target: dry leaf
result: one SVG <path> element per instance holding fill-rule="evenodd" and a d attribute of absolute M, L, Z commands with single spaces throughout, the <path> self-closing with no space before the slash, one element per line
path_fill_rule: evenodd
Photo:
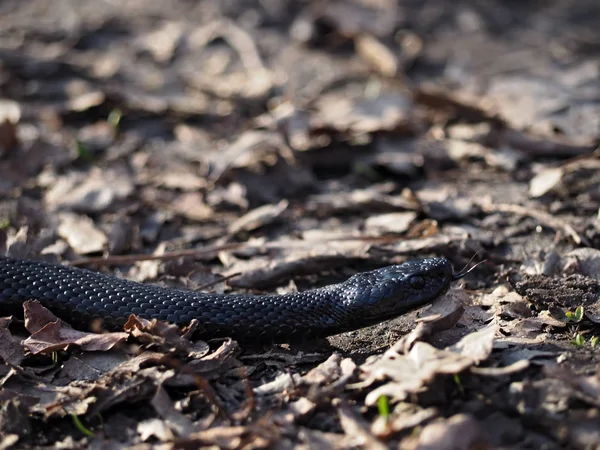
<path fill-rule="evenodd" d="M 100 334 L 88 333 L 75 330 L 57 318 L 37 301 L 25 301 L 24 306 L 25 326 L 31 334 L 22 344 L 33 354 L 44 353 L 50 353 L 54 351 L 66 349 L 69 345 L 76 345 L 87 351 L 107 351 L 119 343 L 124 342 L 128 337 L 126 333 L 119 332 Z"/>

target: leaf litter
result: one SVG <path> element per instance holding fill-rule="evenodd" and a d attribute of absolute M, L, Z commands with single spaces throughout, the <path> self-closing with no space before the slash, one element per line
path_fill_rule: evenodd
<path fill-rule="evenodd" d="M 2 16 L 0 80 L 0 244 L 3 254 L 69 263 L 145 282 L 217 292 L 289 292 L 339 282 L 357 272 L 426 256 L 446 256 L 458 269 L 474 257 L 487 260 L 427 310 L 304 346 L 283 345 L 254 348 L 228 339 L 193 341 L 194 322 L 184 329 L 131 316 L 123 331 L 75 330 L 32 302 L 0 319 L 0 448 L 111 446 L 131 448 L 294 448 L 591 448 L 598 445 L 597 356 L 600 295 L 598 265 L 599 209 L 597 33 L 593 2 L 544 5 L 463 4 L 449 12 L 439 0 L 403 3 L 357 1 L 345 2 L 175 3 L 168 8 L 145 1 L 99 7 L 95 1 L 73 2 L 49 10 L 37 1 L 17 5 Z"/>

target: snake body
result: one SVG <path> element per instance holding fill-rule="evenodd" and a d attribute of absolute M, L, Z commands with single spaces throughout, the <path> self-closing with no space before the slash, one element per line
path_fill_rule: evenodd
<path fill-rule="evenodd" d="M 372 325 L 398 316 L 429 303 L 447 291 L 453 280 L 463 275 L 454 273 L 451 263 L 445 258 L 432 258 L 412 261 L 356 274 L 341 283 L 295 293 L 279 295 L 220 294 L 179 290 L 135 282 L 88 270 L 36 261 L 0 258 L 0 314 L 22 314 L 23 301 L 37 300 L 59 317 L 77 328 L 89 329 L 93 322 L 100 319 L 106 329 L 119 329 L 132 313 L 141 318 L 165 320 L 180 325 L 188 324 L 192 319 L 198 319 L 197 338 L 208 339 L 218 337 L 231 337 L 243 343 L 270 342 L 295 342 L 324 337 Z"/>

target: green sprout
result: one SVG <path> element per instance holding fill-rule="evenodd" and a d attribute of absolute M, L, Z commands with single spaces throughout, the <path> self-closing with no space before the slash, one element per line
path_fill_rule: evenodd
<path fill-rule="evenodd" d="M 92 154 L 86 145 L 80 141 L 81 140 L 76 139 L 75 144 L 78 157 L 80 159 L 84 161 L 90 161 L 94 158 L 92 158 Z"/>
<path fill-rule="evenodd" d="M 79 418 L 76 414 L 71 414 L 72 419 L 75 426 L 81 433 L 87 437 L 93 437 L 94 433 L 83 425 Z"/>
<path fill-rule="evenodd" d="M 390 414 L 389 411 L 389 400 L 387 396 L 383 395 L 380 395 L 377 401 L 379 414 L 382 418 L 383 418 L 387 420 L 388 419 Z"/>
<path fill-rule="evenodd" d="M 565 314 L 568 320 L 568 321 L 577 323 L 580 322 L 583 318 L 584 310 L 582 306 L 578 306 L 575 311 L 576 312 L 570 312 L 570 311 Z"/>
<path fill-rule="evenodd" d="M 585 344 L 585 340 L 584 336 L 580 333 L 577 333 L 571 341 L 572 344 L 580 348 L 582 348 Z"/>
<path fill-rule="evenodd" d="M 590 341 L 590 343 L 592 347 L 593 348 L 597 347 L 600 342 L 600 338 L 597 336 L 593 336 Z"/>
<path fill-rule="evenodd" d="M 118 128 L 123 115 L 122 111 L 117 108 L 112 110 L 109 114 L 107 118 L 107 122 L 110 127 L 114 129 L 112 130 L 118 131 Z"/>

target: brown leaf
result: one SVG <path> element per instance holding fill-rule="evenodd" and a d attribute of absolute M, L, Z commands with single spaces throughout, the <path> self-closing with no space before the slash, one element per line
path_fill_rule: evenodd
<path fill-rule="evenodd" d="M 58 234 L 67 241 L 72 248 L 79 254 L 84 254 L 95 253 L 103 251 L 108 241 L 106 235 L 100 229 L 96 227 L 92 219 L 86 216 L 69 213 L 60 213 L 59 216 L 60 223 L 58 229 Z"/>
<path fill-rule="evenodd" d="M 545 169 L 532 178 L 530 182 L 529 193 L 530 197 L 535 198 L 541 197 L 549 192 L 559 185 L 564 175 L 564 169 L 560 167 L 556 168 L 549 168 Z"/>
<path fill-rule="evenodd" d="M 476 332 L 469 334 L 452 347 L 442 350 L 436 348 L 424 342 L 416 342 L 408 354 L 400 356 L 395 345 L 387 351 L 380 360 L 361 366 L 364 381 L 355 385 L 362 387 L 368 386 L 379 380 L 389 380 L 389 382 L 370 392 L 365 399 L 366 405 L 375 405 L 380 395 L 385 395 L 396 401 L 403 401 L 408 394 L 418 392 L 440 374 L 456 374 L 476 364 L 487 357 L 491 352 L 497 326 L 491 324 Z"/>
<path fill-rule="evenodd" d="M 418 392 L 439 374 L 453 374 L 458 373 L 473 365 L 473 360 L 469 357 L 445 350 L 440 350 L 426 343 L 417 342 L 413 347 L 408 355 L 400 355 L 391 351 L 386 352 L 382 359 L 371 365 L 363 365 L 361 368 L 366 379 L 360 386 L 370 385 L 377 380 L 392 380 L 370 392 L 364 401 L 368 405 L 375 405 L 380 395 L 386 395 L 393 401 L 404 401 L 409 394 Z"/>
<path fill-rule="evenodd" d="M 163 420 L 168 427 L 176 436 L 183 437 L 189 435 L 193 429 L 193 425 L 190 419 L 177 410 L 176 409 L 171 399 L 163 387 L 159 386 L 156 393 L 152 399 L 151 404 L 155 411 Z"/>
<path fill-rule="evenodd" d="M 238 352 L 239 348 L 237 342 L 230 339 L 228 339 L 221 344 L 217 350 L 199 359 L 195 359 L 189 362 L 188 367 L 194 371 L 194 373 L 199 373 L 205 375 L 211 372 L 217 371 L 220 368 L 231 358 Z"/>
<path fill-rule="evenodd" d="M 358 35 L 355 39 L 356 50 L 360 57 L 362 58 L 377 71 L 384 76 L 392 76 L 396 75 L 399 65 L 399 60 L 395 53 L 387 46 L 375 37 L 370 35 Z"/>
<path fill-rule="evenodd" d="M 25 356 L 24 350 L 20 339 L 13 336 L 8 328 L 8 327 L 13 317 L 8 317 L 6 318 L 0 318 L 0 360 L 6 364 L 15 367 L 20 365 Z"/>
<path fill-rule="evenodd" d="M 138 423 L 137 427 L 137 431 L 140 436 L 140 440 L 144 442 L 154 438 L 162 442 L 169 442 L 174 440 L 175 436 L 165 420 L 163 420 L 156 418 L 151 418 Z"/>
<path fill-rule="evenodd" d="M 393 131 L 409 125 L 413 105 L 410 97 L 398 93 L 385 95 L 373 98 L 351 100 L 345 93 L 326 94 L 319 98 L 316 105 L 318 111 L 311 122 L 312 127 L 317 129 L 330 128 L 342 132 L 358 134 L 371 133 L 379 131 Z"/>
<path fill-rule="evenodd" d="M 25 326 L 32 334 L 22 343 L 32 354 L 45 353 L 50 353 L 54 351 L 66 349 L 70 345 L 77 345 L 86 351 L 107 351 L 119 343 L 125 341 L 128 337 L 126 333 L 119 332 L 102 334 L 87 333 L 75 330 L 57 318 L 37 301 L 25 301 L 24 306 Z"/>
<path fill-rule="evenodd" d="M 134 183 L 126 167 L 118 166 L 113 169 L 101 170 L 97 168 L 91 169 L 88 173 L 72 172 L 55 180 L 46 193 L 44 200 L 49 209 L 76 211 L 76 212 L 95 213 L 103 212 L 120 201 L 124 200 L 134 192 Z"/>
<path fill-rule="evenodd" d="M 276 204 L 268 204 L 257 208 L 247 213 L 236 220 L 229 225 L 228 230 L 230 234 L 234 235 L 242 231 L 252 231 L 272 223 L 279 219 L 286 210 L 289 204 L 288 200 L 283 200 Z"/>
<path fill-rule="evenodd" d="M 179 215 L 193 221 L 203 221 L 212 216 L 214 212 L 212 208 L 206 204 L 201 194 L 197 192 L 189 192 L 179 195 L 177 198 L 172 204 L 168 206 L 170 210 Z"/>
<path fill-rule="evenodd" d="M 182 331 L 177 325 L 164 321 L 160 321 L 155 319 L 149 320 L 141 318 L 131 314 L 123 327 L 125 331 L 133 336 L 140 341 L 148 345 L 158 345 L 169 350 L 174 349 L 184 351 L 189 347 L 190 343 L 186 338 L 182 336 Z"/>
<path fill-rule="evenodd" d="M 455 289 L 450 291 L 445 295 L 435 300 L 430 307 L 423 312 L 417 320 L 417 325 L 411 332 L 400 339 L 392 348 L 403 353 L 408 352 L 414 343 L 418 341 L 422 341 L 436 333 L 454 327 L 463 315 L 465 310 L 463 306 L 467 303 L 468 297 L 464 291 Z"/>
<path fill-rule="evenodd" d="M 478 363 L 488 358 L 492 350 L 495 336 L 499 329 L 498 325 L 492 322 L 487 326 L 475 332 L 469 334 L 447 349 L 463 355 L 470 357 L 474 363 Z"/>
<path fill-rule="evenodd" d="M 398 213 L 392 213 L 370 216 L 365 222 L 365 227 L 367 231 L 381 233 L 403 233 L 407 231 L 414 220 L 416 219 L 417 215 L 415 212 L 400 212 Z"/>

